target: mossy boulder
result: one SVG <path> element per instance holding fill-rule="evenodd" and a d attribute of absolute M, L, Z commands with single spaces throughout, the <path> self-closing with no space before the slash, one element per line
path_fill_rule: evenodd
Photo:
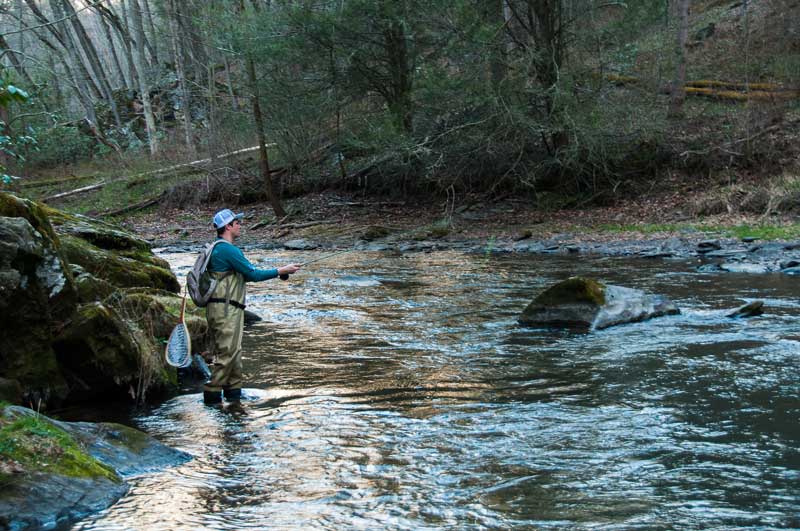
<path fill-rule="evenodd" d="M 70 423 L 55 421 L 26 408 L 0 405 L 0 509 L 0 529 L 47 529 L 65 526 L 71 522 L 108 507 L 129 490 L 125 480 L 129 476 L 158 470 L 185 462 L 190 458 L 187 454 L 162 445 L 142 432 L 118 424 L 104 423 Z"/>
<path fill-rule="evenodd" d="M 140 399 L 148 390 L 166 390 L 176 387 L 177 373 L 163 362 L 163 342 L 176 323 L 179 285 L 167 262 L 153 255 L 146 242 L 109 224 L 83 216 L 67 214 L 43 205 L 0 192 L 0 320 L 0 375 L 21 386 L 22 394 L 16 401 L 46 407 L 107 392 L 129 394 Z M 198 345 L 203 345 L 206 323 L 197 315 L 186 319 Z M 145 290 L 134 295 L 125 292 L 133 286 Z"/>
<path fill-rule="evenodd" d="M 519 319 L 519 323 L 524 326 L 551 328 L 567 328 L 593 330 L 626 323 L 641 321 L 660 316 L 678 314 L 679 310 L 672 302 L 662 296 L 648 294 L 640 290 L 619 286 L 607 285 L 593 279 L 578 277 L 572 277 L 549 288 L 536 297 L 525 309 Z"/>
<path fill-rule="evenodd" d="M 76 264 L 69 264 L 74 277 L 75 286 L 78 296 L 78 301 L 81 303 L 93 302 L 102 300 L 114 293 L 117 289 L 114 285 L 87 272 L 80 266 Z"/>
<path fill-rule="evenodd" d="M 117 251 L 100 248 L 90 242 L 71 234 L 62 234 L 61 239 L 63 248 L 69 262 L 80 266 L 95 277 L 105 280 L 118 287 L 152 287 L 166 290 L 177 293 L 180 289 L 179 283 L 166 262 L 160 260 L 155 257 L 148 257 L 145 253 L 138 251 Z"/>
<path fill-rule="evenodd" d="M 70 398 L 74 400 L 89 398 L 98 394 L 128 394 L 135 398 L 142 398 L 147 391 L 165 391 L 177 384 L 174 371 L 167 367 L 163 359 L 162 346 L 158 344 L 156 338 L 138 323 L 138 316 L 128 313 L 122 304 L 107 302 L 85 303 L 78 308 L 72 321 L 54 341 L 53 347 L 70 384 Z"/>
<path fill-rule="evenodd" d="M 167 262 L 153 255 L 147 242 L 108 223 L 77 214 L 69 214 L 44 206 L 41 210 L 51 219 L 54 229 L 60 237 L 66 257 L 70 263 L 79 265 L 86 271 L 119 287 L 134 287 L 139 286 L 159 288 L 178 293 L 180 287 Z"/>
<path fill-rule="evenodd" d="M 0 318 L 3 324 L 0 328 L 0 372 L 7 378 L 16 380 L 23 386 L 25 398 L 32 403 L 65 397 L 67 389 L 52 349 L 53 331 L 64 324 L 76 307 L 77 295 L 73 278 L 62 251 L 59 239 L 40 205 L 11 195 L 0 193 Z"/>

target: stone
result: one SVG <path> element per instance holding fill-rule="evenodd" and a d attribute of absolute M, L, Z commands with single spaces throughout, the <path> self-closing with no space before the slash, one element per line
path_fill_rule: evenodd
<path fill-rule="evenodd" d="M 764 264 L 737 262 L 726 262 L 719 266 L 721 270 L 732 273 L 740 273 L 763 274 L 769 272 L 769 268 Z"/>
<path fill-rule="evenodd" d="M 646 251 L 641 254 L 642 257 L 651 259 L 662 258 L 668 258 L 674 256 L 674 252 L 670 251 L 659 251 L 649 250 L 651 251 Z"/>
<path fill-rule="evenodd" d="M 253 312 L 248 310 L 244 310 L 244 320 L 245 324 L 252 324 L 263 320 L 259 315 Z"/>
<path fill-rule="evenodd" d="M 698 251 L 709 252 L 707 251 L 718 250 L 722 248 L 721 243 L 717 240 L 705 240 L 698 243 L 697 246 Z"/>
<path fill-rule="evenodd" d="M 723 271 L 719 264 L 703 264 L 697 268 L 697 271 L 701 273 L 718 273 Z"/>
<path fill-rule="evenodd" d="M 316 249 L 320 246 L 318 244 L 311 242 L 305 239 L 296 239 L 294 240 L 290 240 L 283 243 L 283 248 L 290 250 L 311 250 Z"/>
<path fill-rule="evenodd" d="M 745 249 L 727 249 L 725 250 L 718 250 L 710 251 L 703 254 L 707 258 L 725 258 L 736 257 L 738 256 L 742 258 L 749 252 Z"/>
<path fill-rule="evenodd" d="M 665 297 L 648 294 L 640 290 L 619 286 L 607 285 L 593 279 L 578 277 L 572 277 L 549 288 L 534 299 L 525 309 L 519 319 L 519 323 L 523 326 L 595 330 L 626 323 L 635 322 L 666 315 L 672 315 L 680 313 L 677 307 Z"/>
<path fill-rule="evenodd" d="M 166 446 L 140 431 L 119 424 L 107 423 L 71 423 L 55 421 L 27 408 L 9 406 L 1 409 L 0 426 L 17 441 L 14 450 L 0 444 L 0 454 L 5 462 L 14 463 L 14 474 L 0 473 L 3 487 L 0 491 L 0 529 L 46 529 L 65 527 L 70 523 L 111 506 L 129 490 L 126 478 L 144 473 L 157 471 L 186 462 L 192 456 Z M 30 440 L 31 432 L 35 433 L 36 441 Z"/>
<path fill-rule="evenodd" d="M 67 322 L 78 301 L 72 274 L 67 265 L 58 238 L 41 206 L 31 201 L 20 199 L 12 195 L 0 193 L 0 320 L 3 324 L 0 328 L 0 374 L 19 383 L 23 389 L 22 399 L 34 403 L 63 399 L 68 389 L 58 366 L 58 362 L 51 346 L 54 328 Z"/>
<path fill-rule="evenodd" d="M 754 301 L 742 306 L 731 312 L 726 315 L 727 317 L 736 318 L 740 318 L 756 316 L 763 314 L 764 301 Z"/>

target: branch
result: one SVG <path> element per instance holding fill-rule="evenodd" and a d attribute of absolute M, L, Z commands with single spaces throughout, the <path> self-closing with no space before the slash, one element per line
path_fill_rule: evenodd
<path fill-rule="evenodd" d="M 2 36 L 4 37 L 10 35 L 21 33 L 43 27 L 49 26 L 77 17 L 78 13 L 88 9 L 107 0 L 98 0 L 93 4 L 89 4 L 77 10 L 73 13 L 60 19 L 52 21 L 36 26 L 28 27 L 21 29 L 4 33 Z"/>

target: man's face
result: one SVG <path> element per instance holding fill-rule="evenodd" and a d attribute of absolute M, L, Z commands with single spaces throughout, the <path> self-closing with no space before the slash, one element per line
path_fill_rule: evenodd
<path fill-rule="evenodd" d="M 240 220 L 236 219 L 231 222 L 228 226 L 230 234 L 232 235 L 233 239 L 237 239 L 240 235 L 241 229 L 241 224 Z"/>

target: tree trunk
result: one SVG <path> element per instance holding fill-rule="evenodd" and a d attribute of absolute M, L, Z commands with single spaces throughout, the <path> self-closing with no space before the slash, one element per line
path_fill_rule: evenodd
<path fill-rule="evenodd" d="M 246 55 L 246 68 L 248 81 L 251 91 L 253 114 L 256 128 L 259 151 L 259 164 L 262 180 L 264 184 L 266 193 L 277 219 L 285 218 L 286 213 L 275 191 L 270 173 L 269 160 L 266 145 L 265 130 L 265 126 L 260 103 L 260 94 L 254 61 L 248 52 Z M 245 10 L 244 0 L 239 0 L 239 11 L 242 16 Z"/>
<path fill-rule="evenodd" d="M 486 5 L 486 13 L 489 26 L 493 32 L 493 38 L 490 49 L 489 70 L 492 88 L 496 91 L 507 77 L 507 70 L 506 43 L 504 27 L 506 23 L 505 4 L 505 0 L 487 0 Z"/>
<path fill-rule="evenodd" d="M 155 120 L 152 108 L 146 71 L 145 60 L 144 32 L 143 23 L 137 0 L 130 0 L 130 12 L 132 16 L 132 22 L 136 44 L 133 56 L 136 66 L 138 81 L 146 125 L 149 147 L 151 155 L 156 155 L 159 151 L 159 145 Z"/>
<path fill-rule="evenodd" d="M 66 21 L 63 20 L 64 16 L 63 11 L 57 0 L 50 0 L 55 19 L 63 19 L 57 23 L 60 27 L 60 34 L 56 31 L 54 27 L 50 28 L 61 41 L 67 52 L 67 54 L 74 67 L 81 74 L 75 73 L 75 81 L 78 88 L 78 92 L 83 94 L 83 98 L 79 93 L 79 100 L 84 107 L 87 119 L 92 125 L 97 124 L 97 118 L 93 102 L 90 97 L 89 86 L 93 84 L 89 73 L 82 61 L 76 49 Z M 94 85 L 94 90 L 97 91 L 97 99 L 101 99 L 98 88 Z"/>
<path fill-rule="evenodd" d="M 0 105 L 0 135 L 10 135 L 10 129 L 7 124 L 10 122 L 10 114 L 7 107 Z M 12 162 L 12 157 L 4 150 L 0 149 L 0 173 L 4 173 L 3 168 L 6 172 L 10 171 L 10 166 Z"/>
<path fill-rule="evenodd" d="M 169 21 L 175 66 L 177 76 L 182 100 L 185 143 L 191 154 L 196 153 L 192 132 L 191 109 L 190 91 L 188 89 L 184 61 L 184 53 L 180 31 L 179 17 L 181 16 L 179 9 L 178 0 L 168 0 L 168 10 L 167 17 Z"/>
<path fill-rule="evenodd" d="M 126 89 L 132 85 L 134 80 L 129 83 L 125 76 L 123 67 L 116 49 L 116 47 L 110 27 L 104 16 L 100 13 L 98 17 L 109 47 L 112 57 L 113 63 L 122 87 Z"/>
<path fill-rule="evenodd" d="M 238 100 L 237 99 L 233 88 L 233 84 L 230 65 L 227 56 L 223 53 L 223 60 L 225 72 L 227 87 L 228 85 L 228 93 L 231 100 L 232 110 L 237 113 L 239 110 Z"/>
<path fill-rule="evenodd" d="M 62 4 L 65 14 L 70 17 L 70 21 L 76 35 L 85 55 L 102 91 L 103 95 L 111 110 L 116 126 L 121 129 L 122 124 L 113 94 L 112 88 L 94 45 L 78 17 L 70 0 L 62 0 Z"/>
<path fill-rule="evenodd" d="M 683 117 L 683 106 L 686 94 L 685 86 L 686 80 L 687 54 L 688 28 L 688 20 L 690 4 L 690 0 L 677 0 L 678 22 L 676 58 L 677 62 L 675 79 L 672 84 L 671 91 L 670 105 L 668 115 L 671 118 L 679 118 Z"/>
<path fill-rule="evenodd" d="M 412 93 L 412 69 L 407 46 L 407 38 L 402 20 L 393 18 L 383 30 L 384 44 L 388 57 L 388 66 L 391 78 L 387 101 L 389 109 L 400 129 L 408 133 L 412 132 L 413 126 Z"/>
<path fill-rule="evenodd" d="M 14 51 L 12 51 L 9 45 L 2 35 L 0 35 L 0 51 L 7 50 L 7 54 L 14 68 L 27 85 L 25 89 L 33 89 L 34 83 L 27 72 Z"/>
<path fill-rule="evenodd" d="M 147 21 L 148 28 L 150 31 L 151 39 L 147 41 L 150 45 L 149 48 L 151 55 L 153 65 L 159 65 L 158 36 L 153 20 L 152 14 L 148 0 L 139 0 L 141 6 L 144 12 L 145 17 Z"/>
<path fill-rule="evenodd" d="M 54 7 L 54 13 L 59 22 L 52 22 L 47 19 L 36 4 L 34 0 L 24 0 L 31 11 L 35 16 L 55 38 L 58 42 L 65 50 L 69 59 L 73 64 L 75 78 L 78 90 L 83 91 L 86 98 L 102 99 L 102 94 L 89 73 L 79 56 L 75 48 L 69 35 L 69 31 L 65 21 L 63 21 L 63 13 L 58 4 L 51 0 L 51 6 Z M 92 105 L 92 116 L 95 115 Z"/>
<path fill-rule="evenodd" d="M 125 48 L 126 58 L 128 64 L 129 76 L 131 80 L 131 87 L 138 86 L 138 77 L 136 71 L 136 62 L 134 58 L 133 49 L 136 43 L 133 43 L 132 34 L 129 22 L 130 12 L 129 6 L 125 0 L 121 0 L 120 5 L 122 12 L 122 20 L 120 25 L 115 26 L 122 39 Z"/>

